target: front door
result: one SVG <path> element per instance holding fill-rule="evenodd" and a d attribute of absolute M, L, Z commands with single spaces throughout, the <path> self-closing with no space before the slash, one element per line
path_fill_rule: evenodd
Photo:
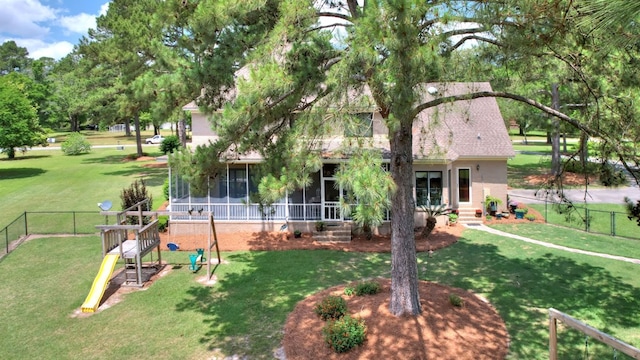
<path fill-rule="evenodd" d="M 471 183 L 470 174 L 470 168 L 459 168 L 458 171 L 458 203 L 468 203 L 471 201 L 470 196 L 470 187 Z"/>
<path fill-rule="evenodd" d="M 325 178 L 323 181 L 323 220 L 334 221 L 338 220 L 342 220 L 341 216 L 340 205 L 340 195 L 341 191 L 335 179 Z"/>

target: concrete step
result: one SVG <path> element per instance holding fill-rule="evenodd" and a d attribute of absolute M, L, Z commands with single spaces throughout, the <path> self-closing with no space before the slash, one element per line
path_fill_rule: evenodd
<path fill-rule="evenodd" d="M 319 231 L 313 231 L 313 237 L 316 241 L 323 242 L 351 242 L 351 224 L 347 223 L 327 223 L 326 226 L 326 230 L 318 232 Z"/>

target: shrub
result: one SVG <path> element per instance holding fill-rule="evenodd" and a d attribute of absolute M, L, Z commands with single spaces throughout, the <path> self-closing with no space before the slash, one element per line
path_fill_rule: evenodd
<path fill-rule="evenodd" d="M 357 296 L 378 294 L 376 293 L 380 292 L 380 285 L 378 282 L 372 281 L 366 281 L 368 282 L 363 282 L 358 284 L 355 289 L 355 292 Z"/>
<path fill-rule="evenodd" d="M 158 230 L 161 232 L 166 232 L 168 227 L 169 220 L 169 216 L 163 215 L 158 217 Z"/>
<path fill-rule="evenodd" d="M 449 295 L 449 300 L 452 305 L 458 307 L 462 307 L 464 304 L 464 300 L 458 295 L 453 293 Z"/>
<path fill-rule="evenodd" d="M 355 288 L 350 286 L 346 286 L 344 290 L 344 294 L 348 296 L 351 296 L 355 294 Z"/>
<path fill-rule="evenodd" d="M 525 214 L 525 219 L 529 220 L 530 221 L 534 221 L 536 218 L 536 216 L 532 214 L 527 214 L 526 216 Z"/>
<path fill-rule="evenodd" d="M 326 343 L 338 353 L 343 353 L 363 343 L 366 337 L 367 329 L 363 319 L 358 319 L 347 315 L 339 319 L 328 321 L 322 331 L 325 339 Z"/>
<path fill-rule="evenodd" d="M 147 204 L 143 207 L 142 211 L 150 211 L 152 208 L 152 196 L 147 191 L 144 181 L 140 180 L 136 180 L 127 188 L 123 189 L 121 196 L 121 205 L 123 210 L 131 207 L 139 202 L 144 200 L 148 198 L 149 200 Z M 129 216 L 127 221 L 131 224 L 137 224 L 137 217 Z M 148 224 L 149 220 L 146 216 L 143 220 L 143 224 Z"/>
<path fill-rule="evenodd" d="M 164 153 L 162 154 L 172 153 L 181 146 L 181 144 L 179 138 L 175 135 L 171 135 L 166 137 L 165 138 L 161 143 L 160 146 L 160 150 Z"/>
<path fill-rule="evenodd" d="M 169 189 L 170 183 L 169 185 L 169 180 L 168 178 L 164 180 L 163 186 L 162 188 L 163 196 L 165 200 L 169 200 Z"/>
<path fill-rule="evenodd" d="M 66 155 L 77 155 L 90 152 L 91 150 L 91 145 L 82 134 L 75 132 L 70 134 L 67 138 L 61 145 L 62 152 Z"/>
<path fill-rule="evenodd" d="M 315 309 L 315 313 L 319 316 L 324 320 L 331 319 L 336 319 L 341 317 L 345 314 L 347 310 L 347 306 L 346 302 L 342 297 L 338 296 L 326 296 L 321 302 L 316 305 Z"/>

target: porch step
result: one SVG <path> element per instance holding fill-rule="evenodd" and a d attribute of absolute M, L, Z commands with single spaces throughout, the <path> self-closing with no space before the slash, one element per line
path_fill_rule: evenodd
<path fill-rule="evenodd" d="M 458 218 L 458 222 L 462 224 L 482 224 L 483 222 L 483 218 L 481 217 L 476 217 L 476 209 L 474 208 L 462 208 L 458 209 L 458 211 L 459 216 Z"/>
<path fill-rule="evenodd" d="M 326 230 L 318 232 L 319 231 L 313 231 L 313 237 L 316 241 L 321 242 L 347 242 L 347 243 L 351 241 L 351 225 L 348 223 L 326 223 Z"/>

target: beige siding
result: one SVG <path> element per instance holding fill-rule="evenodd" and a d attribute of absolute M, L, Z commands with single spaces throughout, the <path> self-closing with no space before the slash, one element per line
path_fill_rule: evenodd
<path fill-rule="evenodd" d="M 452 166 L 452 175 L 455 179 L 452 179 L 452 186 L 455 192 L 453 197 L 456 207 L 469 207 L 477 209 L 482 209 L 485 196 L 487 192 L 496 197 L 502 199 L 503 203 L 501 209 L 507 207 L 507 167 L 506 160 L 468 160 L 454 162 Z M 471 204 L 458 204 L 457 202 L 457 172 L 459 168 L 469 168 L 471 171 Z"/>

